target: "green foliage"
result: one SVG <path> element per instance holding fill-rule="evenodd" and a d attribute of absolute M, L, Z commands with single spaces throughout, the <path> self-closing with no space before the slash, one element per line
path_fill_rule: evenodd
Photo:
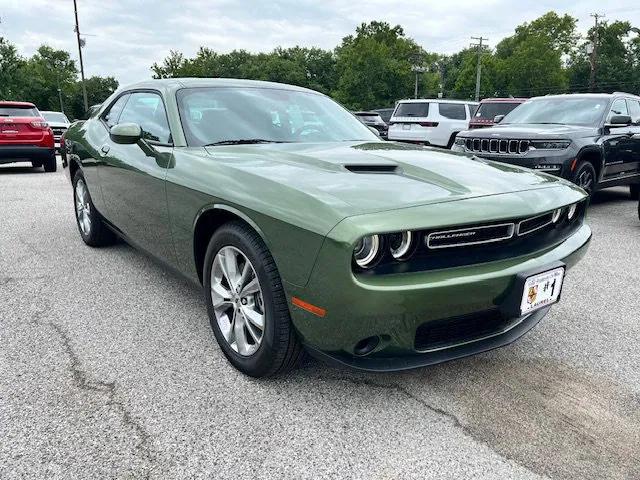
<path fill-rule="evenodd" d="M 16 47 L 0 36 L 0 99 L 27 101 L 34 103 L 40 110 L 60 111 L 60 97 L 61 95 L 66 115 L 72 118 L 81 118 L 84 114 L 81 84 L 78 80 L 78 71 L 68 52 L 54 49 L 43 44 L 32 57 L 25 59 L 18 55 Z M 112 77 L 92 77 L 86 81 L 88 97 L 90 104 L 103 102 L 117 87 L 119 83 Z"/>

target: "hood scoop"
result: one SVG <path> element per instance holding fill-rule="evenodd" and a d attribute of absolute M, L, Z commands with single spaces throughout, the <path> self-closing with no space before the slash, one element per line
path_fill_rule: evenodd
<path fill-rule="evenodd" d="M 395 174 L 399 172 L 399 168 L 398 165 L 388 164 L 372 164 L 368 165 L 364 164 L 355 164 L 353 165 L 343 165 L 346 169 L 354 173 L 361 174 Z"/>

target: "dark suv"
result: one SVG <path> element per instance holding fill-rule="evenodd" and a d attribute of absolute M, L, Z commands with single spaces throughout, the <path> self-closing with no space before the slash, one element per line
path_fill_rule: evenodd
<path fill-rule="evenodd" d="M 595 190 L 620 185 L 630 185 L 631 196 L 637 199 L 640 189 L 640 96 L 617 92 L 612 94 L 573 94 L 539 97 L 528 100 L 503 118 L 498 125 L 490 128 L 462 132 L 458 134 L 452 149 L 459 152 L 471 153 L 484 158 L 526 167 L 554 174 L 570 180 L 582 187 L 590 194 Z"/>

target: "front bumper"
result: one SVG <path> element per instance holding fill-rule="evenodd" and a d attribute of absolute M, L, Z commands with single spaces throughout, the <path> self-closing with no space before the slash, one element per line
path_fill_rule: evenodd
<path fill-rule="evenodd" d="M 338 252 L 345 247 L 328 238 L 320 253 L 310 280 L 305 289 L 288 284 L 286 290 L 289 297 L 295 296 L 326 309 L 326 315 L 322 318 L 297 307 L 291 307 L 291 314 L 297 331 L 311 354 L 333 363 L 371 371 L 401 370 L 434 364 L 478 353 L 509 344 L 534 327 L 547 314 L 548 308 L 539 310 L 528 316 L 520 318 L 512 314 L 494 331 L 447 344 L 438 348 L 420 349 L 417 342 L 418 330 L 431 323 L 445 324 L 450 319 L 466 317 L 482 322 L 484 312 L 502 311 L 512 295 L 520 273 L 546 271 L 561 262 L 569 269 L 584 255 L 591 238 L 591 230 L 584 224 L 569 238 L 557 246 L 525 256 L 499 261 L 447 269 L 393 275 L 367 276 L 354 275 L 350 271 L 337 274 L 336 265 L 342 261 Z M 355 353 L 360 342 L 370 337 L 378 337 L 377 345 L 366 356 Z"/>
<path fill-rule="evenodd" d="M 22 161 L 45 161 L 50 159 L 55 156 L 55 150 L 54 148 L 25 145 L 0 145 L 0 164 L 11 163 Z"/>
<path fill-rule="evenodd" d="M 576 157 L 578 152 L 571 147 L 567 149 L 530 151 L 520 155 L 498 154 L 493 154 L 486 152 L 473 152 L 469 151 L 463 146 L 453 144 L 452 151 L 468 154 L 489 160 L 528 168 L 562 177 L 567 179 L 571 177 L 571 163 Z"/>

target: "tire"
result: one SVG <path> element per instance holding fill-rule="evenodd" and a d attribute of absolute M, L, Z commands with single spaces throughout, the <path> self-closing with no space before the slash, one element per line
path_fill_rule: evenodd
<path fill-rule="evenodd" d="M 461 133 L 459 132 L 454 132 L 451 136 L 447 144 L 447 149 L 451 149 L 455 141 L 455 139 L 458 133 Z"/>
<path fill-rule="evenodd" d="M 285 372 L 295 367 L 304 355 L 304 351 L 292 324 L 286 298 L 276 265 L 268 249 L 258 234 L 244 223 L 234 220 L 222 226 L 212 236 L 206 252 L 203 277 L 205 296 L 210 323 L 217 341 L 225 356 L 233 366 L 248 376 L 263 377 Z M 231 275 L 233 283 L 256 284 L 252 279 L 257 279 L 258 291 L 246 297 L 241 296 L 244 289 L 231 293 L 233 287 L 224 272 L 234 270 L 223 266 L 231 256 L 239 272 L 249 263 L 251 270 L 247 269 L 247 280 L 238 282 L 238 275 Z M 258 326 L 260 322 L 248 321 L 262 313 L 262 330 Z M 217 307 L 213 307 L 215 297 Z"/>
<path fill-rule="evenodd" d="M 640 198 L 640 184 L 631 184 L 630 187 L 630 195 L 632 200 L 639 200 Z"/>
<path fill-rule="evenodd" d="M 44 171 L 52 173 L 52 172 L 56 172 L 57 168 L 57 161 L 55 155 L 45 161 L 44 164 Z"/>
<path fill-rule="evenodd" d="M 92 201 L 84 178 L 80 170 L 76 172 L 73 181 L 73 191 L 74 207 L 77 226 L 82 239 L 86 244 L 92 247 L 100 247 L 113 244 L 116 240 L 116 236 L 106 225 L 103 218 L 96 209 Z M 84 185 L 84 199 L 79 195 L 79 191 Z M 83 217 L 84 213 L 89 217 Z M 87 224 L 85 218 L 89 219 Z"/>
<path fill-rule="evenodd" d="M 576 170 L 572 179 L 573 182 L 582 188 L 591 196 L 595 190 L 597 181 L 597 178 L 595 169 L 591 163 L 586 161 L 582 161 L 578 166 Z"/>

